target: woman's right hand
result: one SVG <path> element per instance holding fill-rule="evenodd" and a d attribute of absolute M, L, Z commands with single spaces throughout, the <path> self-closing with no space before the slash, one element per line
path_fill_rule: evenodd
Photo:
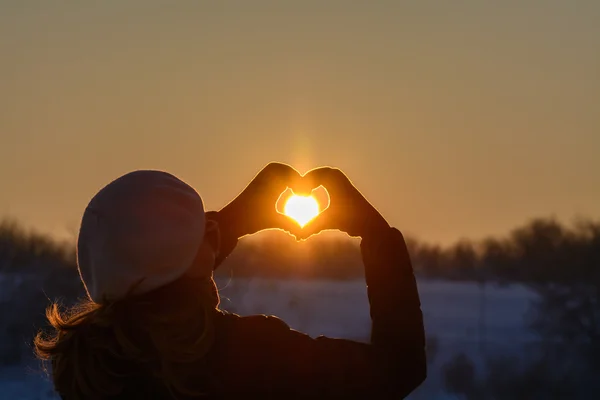
<path fill-rule="evenodd" d="M 390 227 L 384 218 L 369 202 L 352 183 L 348 177 L 339 169 L 330 167 L 320 167 L 309 171 L 299 180 L 292 185 L 292 190 L 297 194 L 309 193 L 315 188 L 322 186 L 329 192 L 330 205 L 320 214 L 299 231 L 300 238 L 305 239 L 324 230 L 340 230 L 353 237 L 362 237 L 374 235 L 381 231 Z"/>
<path fill-rule="evenodd" d="M 294 235 L 300 230 L 300 225 L 293 219 L 277 211 L 276 204 L 282 193 L 294 182 L 302 178 L 299 172 L 289 165 L 282 163 L 273 162 L 268 164 L 261 170 L 238 196 L 218 212 L 212 212 L 209 217 L 218 222 L 222 233 L 226 233 L 236 239 L 268 229 L 279 229 Z"/>

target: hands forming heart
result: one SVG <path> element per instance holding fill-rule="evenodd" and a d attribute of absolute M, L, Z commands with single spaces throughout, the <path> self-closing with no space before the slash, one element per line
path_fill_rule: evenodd
<path fill-rule="evenodd" d="M 321 211 L 329 206 L 329 195 L 327 191 L 324 187 L 321 186 L 315 189 L 307 196 L 296 195 L 289 187 L 280 197 L 276 205 L 277 211 L 289 216 L 298 222 L 302 228 L 304 226 L 310 221 L 320 214 Z"/>
<path fill-rule="evenodd" d="M 270 163 L 258 173 L 250 183 L 234 200 L 213 216 L 219 223 L 222 234 L 239 238 L 267 229 L 281 229 L 293 235 L 298 239 L 305 239 L 324 230 L 337 230 L 345 232 L 350 236 L 361 237 L 390 226 L 380 214 L 355 187 L 342 171 L 336 168 L 324 167 L 313 169 L 302 175 L 291 166 L 281 163 Z M 276 205 L 283 193 L 288 189 L 299 195 L 308 195 L 320 185 L 327 190 L 330 200 L 329 206 L 316 217 L 303 226 L 290 217 L 277 211 Z"/>

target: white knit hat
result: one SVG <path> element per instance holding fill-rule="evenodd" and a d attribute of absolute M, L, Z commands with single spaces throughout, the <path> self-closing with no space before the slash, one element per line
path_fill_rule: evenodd
<path fill-rule="evenodd" d="M 80 275 L 88 294 L 93 301 L 100 302 L 105 298 L 111 300 L 119 298 L 128 293 L 133 285 L 140 283 L 132 293 L 141 294 L 171 283 L 183 275 L 191 267 L 204 236 L 206 218 L 202 199 L 194 189 L 174 176 L 165 172 L 144 170 L 129 173 L 113 181 L 97 193 L 90 202 L 83 215 L 77 245 L 77 262 Z"/>

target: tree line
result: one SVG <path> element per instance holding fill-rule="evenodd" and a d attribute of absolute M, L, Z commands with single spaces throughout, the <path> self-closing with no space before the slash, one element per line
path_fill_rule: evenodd
<path fill-rule="evenodd" d="M 517 282 L 536 286 L 552 283 L 587 283 L 600 281 L 600 221 L 581 219 L 571 224 L 562 223 L 553 218 L 537 218 L 527 222 L 501 237 L 493 237 L 476 240 L 462 239 L 449 246 L 443 246 L 407 236 L 406 240 L 417 276 L 424 278 L 475 282 L 494 281 L 505 283 Z M 360 253 L 360 241 L 335 232 L 325 232 L 300 243 L 282 231 L 264 231 L 252 237 L 242 239 L 232 254 L 217 271 L 218 275 L 245 277 L 256 276 L 278 278 L 330 279 L 343 280 L 361 278 L 364 274 Z M 13 220 L 4 220 L 0 225 L 0 272 L 39 273 L 45 274 L 50 267 L 58 277 L 65 275 L 79 278 L 71 272 L 76 267 L 75 243 L 58 243 L 45 235 L 27 230 Z"/>
<path fill-rule="evenodd" d="M 541 285 L 554 282 L 567 283 L 598 281 L 600 277 L 600 221 L 581 219 L 569 224 L 562 223 L 553 218 L 536 218 L 523 224 L 502 237 L 491 237 L 480 240 L 463 239 L 450 246 L 443 246 L 407 237 L 406 241 L 417 275 L 424 278 L 475 282 L 494 281 L 502 283 L 522 283 L 530 285 Z M 283 232 L 269 231 L 248 240 L 242 240 L 225 264 L 219 269 L 219 273 L 237 276 L 251 276 L 342 279 L 354 279 L 364 276 L 358 240 L 327 232 L 299 243 Z"/>

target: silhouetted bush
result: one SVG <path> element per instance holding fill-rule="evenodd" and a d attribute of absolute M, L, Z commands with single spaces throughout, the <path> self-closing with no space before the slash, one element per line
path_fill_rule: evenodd
<path fill-rule="evenodd" d="M 498 356 L 486 358 L 485 369 L 476 375 L 473 362 L 464 354 L 458 354 L 449 362 L 442 367 L 442 371 L 445 389 L 450 393 L 461 397 L 467 400 L 524 400 L 537 399 L 560 400 L 572 399 L 585 400 L 597 399 L 600 392 L 600 384 L 597 380 L 597 374 L 581 365 L 573 355 L 561 351 L 558 358 L 557 350 L 560 346 L 546 344 L 541 354 L 528 354 L 520 357 L 512 356 Z"/>
<path fill-rule="evenodd" d="M 488 359 L 485 377 L 473 381 L 470 373 L 469 360 L 462 356 L 445 366 L 446 385 L 449 391 L 462 395 L 468 399 L 591 399 L 600 398 L 600 290 L 600 223 L 580 220 L 568 227 L 552 219 L 536 219 L 510 233 L 507 237 L 500 239 L 487 239 L 481 243 L 479 255 L 480 276 L 497 281 L 523 283 L 538 295 L 530 311 L 530 327 L 542 340 L 537 349 L 529 348 L 521 359 L 504 357 Z M 455 250 L 440 254 L 440 259 L 456 254 Z"/>

